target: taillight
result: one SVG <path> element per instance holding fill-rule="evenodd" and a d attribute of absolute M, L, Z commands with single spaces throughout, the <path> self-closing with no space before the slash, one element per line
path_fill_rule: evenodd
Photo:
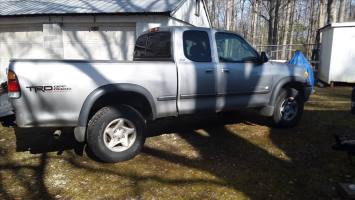
<path fill-rule="evenodd" d="M 16 74 L 12 71 L 9 70 L 8 73 L 8 93 L 10 98 L 19 98 L 21 93 L 20 88 Z"/>

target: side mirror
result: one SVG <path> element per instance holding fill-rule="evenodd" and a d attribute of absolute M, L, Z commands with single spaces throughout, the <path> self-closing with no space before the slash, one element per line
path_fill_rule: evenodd
<path fill-rule="evenodd" d="M 267 52 L 261 52 L 260 58 L 260 62 L 263 63 L 265 63 L 269 61 L 269 56 L 265 53 Z"/>

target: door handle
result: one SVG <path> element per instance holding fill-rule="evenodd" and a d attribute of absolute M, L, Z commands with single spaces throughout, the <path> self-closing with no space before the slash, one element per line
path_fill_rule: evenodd
<path fill-rule="evenodd" d="M 205 72 L 208 73 L 214 73 L 215 69 L 206 69 Z"/>
<path fill-rule="evenodd" d="M 230 70 L 226 68 L 222 68 L 222 72 L 225 73 L 229 73 L 230 71 Z"/>

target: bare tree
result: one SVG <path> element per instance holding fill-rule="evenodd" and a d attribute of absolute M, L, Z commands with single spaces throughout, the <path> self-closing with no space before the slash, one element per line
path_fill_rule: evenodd
<path fill-rule="evenodd" d="M 227 6 L 225 12 L 225 29 L 230 30 L 235 30 L 235 1 L 233 0 L 226 0 L 227 2 Z"/>
<path fill-rule="evenodd" d="M 258 34 L 257 31 L 258 20 L 259 4 L 259 0 L 252 0 L 252 6 L 253 14 L 252 21 L 253 19 L 252 24 L 252 43 L 255 47 L 256 43 L 256 39 Z"/>
<path fill-rule="evenodd" d="M 254 46 L 259 46 L 262 44 L 269 44 L 268 52 L 273 51 L 273 58 L 283 58 L 290 57 L 290 53 L 285 52 L 291 48 L 292 50 L 301 49 L 309 55 L 313 47 L 309 44 L 316 42 L 317 30 L 330 23 L 347 21 L 351 19 L 351 12 L 355 13 L 355 6 L 351 6 L 351 2 L 355 2 L 355 0 L 205 0 L 208 7 L 213 26 L 219 28 L 223 28 L 237 32 L 251 41 Z M 289 47 L 296 43 L 306 45 Z M 271 45 L 277 45 L 282 47 L 269 46 Z M 276 53 L 280 50 L 281 53 Z"/>
<path fill-rule="evenodd" d="M 282 45 L 283 45 L 283 49 L 282 53 L 281 58 L 284 59 L 286 55 L 287 48 L 286 44 L 287 45 L 289 29 L 290 19 L 292 10 L 292 6 L 294 6 L 289 2 L 287 2 L 287 6 L 286 4 L 287 9 L 285 21 L 284 30 L 284 35 Z"/>
<path fill-rule="evenodd" d="M 346 1 L 344 0 L 340 0 L 339 8 L 338 21 L 339 22 L 343 22 L 345 21 L 346 11 Z"/>
<path fill-rule="evenodd" d="M 291 50 L 292 48 L 292 47 L 294 39 L 294 26 L 295 22 L 293 21 L 297 18 L 295 16 L 297 15 L 296 8 L 296 6 L 297 0 L 294 0 L 293 3 L 293 4 L 291 8 L 291 12 L 290 21 L 291 21 L 290 26 L 290 35 L 289 44 Z M 291 57 L 292 55 L 292 51 L 289 51 L 288 57 Z"/>
<path fill-rule="evenodd" d="M 337 17 L 336 5 L 336 1 L 334 0 L 328 0 L 327 9 L 328 17 L 327 22 L 328 24 L 335 23 L 337 18 L 336 15 Z"/>
<path fill-rule="evenodd" d="M 278 37 L 278 33 L 279 17 L 279 13 L 281 2 L 281 0 L 273 0 L 275 1 L 274 10 L 273 26 L 272 35 L 272 44 L 277 44 Z"/>
<path fill-rule="evenodd" d="M 325 7 L 326 9 L 326 4 L 325 0 L 320 0 L 319 3 L 319 11 L 318 22 L 319 26 L 317 27 L 321 28 L 324 27 L 325 23 L 326 13 Z"/>

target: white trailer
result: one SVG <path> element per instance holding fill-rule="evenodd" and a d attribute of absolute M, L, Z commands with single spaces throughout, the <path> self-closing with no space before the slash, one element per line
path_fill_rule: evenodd
<path fill-rule="evenodd" d="M 324 27 L 320 30 L 322 34 L 321 47 L 320 58 L 319 79 L 324 82 L 330 84 L 334 82 L 355 83 L 355 22 L 348 22 L 346 23 L 334 23 Z"/>

